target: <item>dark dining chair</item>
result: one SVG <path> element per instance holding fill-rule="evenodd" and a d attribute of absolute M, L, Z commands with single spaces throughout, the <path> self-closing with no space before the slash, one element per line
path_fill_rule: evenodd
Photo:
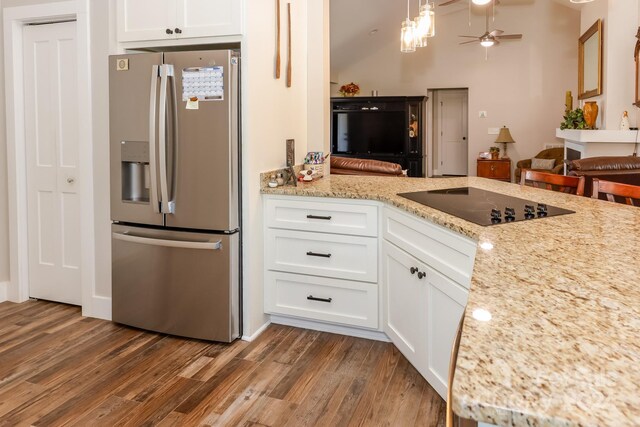
<path fill-rule="evenodd" d="M 584 195 L 585 180 L 584 177 L 579 177 L 567 176 L 529 170 L 523 170 L 521 177 L 521 185 L 525 185 L 544 189 L 582 196 Z"/>
<path fill-rule="evenodd" d="M 615 202 L 624 203 L 633 206 L 640 206 L 640 186 L 637 186 L 610 181 L 600 180 L 594 177 L 593 182 L 593 187 L 592 198 L 599 199 L 603 194 L 609 202 Z"/>

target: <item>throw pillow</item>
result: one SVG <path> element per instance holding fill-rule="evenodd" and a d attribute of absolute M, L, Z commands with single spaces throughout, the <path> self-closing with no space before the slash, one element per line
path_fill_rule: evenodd
<path fill-rule="evenodd" d="M 533 158 L 532 161 L 531 165 L 531 169 L 538 170 L 551 170 L 554 168 L 556 160 L 554 159 L 543 159 Z"/>

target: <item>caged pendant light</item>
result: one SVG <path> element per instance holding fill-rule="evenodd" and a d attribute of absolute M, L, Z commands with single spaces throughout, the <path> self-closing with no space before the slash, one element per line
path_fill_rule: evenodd
<path fill-rule="evenodd" d="M 416 31 L 415 22 L 410 19 L 410 9 L 409 0 L 407 0 L 407 16 L 406 20 L 402 22 L 401 35 L 401 52 L 408 53 L 415 52 L 416 48 L 415 37 Z"/>

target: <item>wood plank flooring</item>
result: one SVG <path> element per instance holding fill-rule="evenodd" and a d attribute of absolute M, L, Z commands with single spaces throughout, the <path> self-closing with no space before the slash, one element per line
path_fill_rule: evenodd
<path fill-rule="evenodd" d="M 364 426 L 375 425 L 444 427 L 445 407 L 442 399 L 391 344 L 276 325 L 271 326 L 253 343 L 238 341 L 230 345 L 183 339 L 136 330 L 105 321 L 81 317 L 79 308 L 40 301 L 32 301 L 22 304 L 0 303 L 0 426 L 32 425 L 39 426 L 196 426 Z"/>

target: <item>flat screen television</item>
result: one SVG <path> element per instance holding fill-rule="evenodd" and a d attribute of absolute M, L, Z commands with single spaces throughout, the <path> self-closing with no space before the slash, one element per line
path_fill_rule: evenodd
<path fill-rule="evenodd" d="M 333 137 L 332 153 L 337 154 L 388 154 L 403 154 L 405 150 L 405 144 L 407 133 L 407 125 L 404 111 L 353 112 L 334 112 Z"/>

